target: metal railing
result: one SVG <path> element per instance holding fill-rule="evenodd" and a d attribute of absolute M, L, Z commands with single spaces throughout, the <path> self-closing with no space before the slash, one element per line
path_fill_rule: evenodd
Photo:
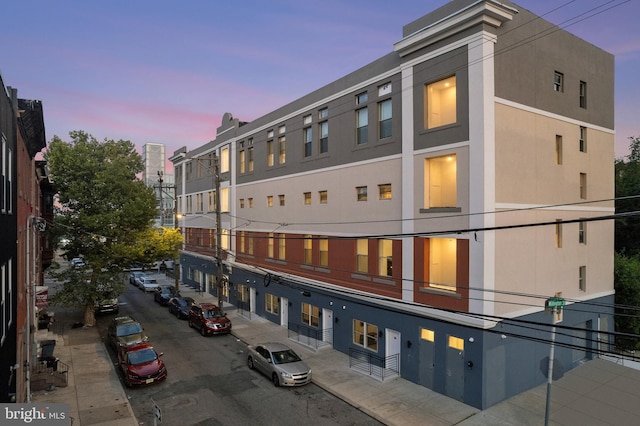
<path fill-rule="evenodd" d="M 390 377 L 397 377 L 400 375 L 399 366 L 400 359 L 398 354 L 396 354 L 385 357 L 380 356 L 361 349 L 353 348 L 349 348 L 349 364 L 350 368 L 368 375 L 382 381 Z"/>
<path fill-rule="evenodd" d="M 56 359 L 47 361 L 45 360 L 37 362 L 36 364 L 31 366 L 31 376 L 32 382 L 39 379 L 44 380 L 46 385 L 53 385 L 59 387 L 67 387 L 68 383 L 68 378 L 69 366 L 65 363 Z"/>
<path fill-rule="evenodd" d="M 324 329 L 322 330 L 303 324 L 288 322 L 288 338 L 306 346 L 316 349 L 331 345 L 331 338 L 333 334 L 332 328 Z"/>

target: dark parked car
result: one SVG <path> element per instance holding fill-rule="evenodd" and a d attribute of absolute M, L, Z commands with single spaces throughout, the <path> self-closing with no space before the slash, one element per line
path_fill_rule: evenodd
<path fill-rule="evenodd" d="M 118 362 L 123 373 L 125 385 L 129 387 L 136 385 L 148 385 L 167 378 L 167 374 L 166 366 L 160 358 L 163 354 L 162 352 L 158 354 L 151 344 L 143 342 L 128 346 L 123 346 L 118 349 Z"/>
<path fill-rule="evenodd" d="M 149 339 L 145 334 L 141 324 L 129 316 L 119 316 L 112 319 L 109 324 L 107 334 L 108 343 L 117 351 L 120 346 L 127 346 L 141 342 L 145 342 Z"/>
<path fill-rule="evenodd" d="M 188 322 L 190 327 L 198 328 L 203 336 L 218 334 L 226 334 L 231 332 L 231 322 L 227 317 L 216 305 L 208 303 L 201 303 L 192 305 L 189 312 Z"/>
<path fill-rule="evenodd" d="M 250 369 L 257 369 L 271 379 L 275 386 L 293 386 L 304 385 L 311 382 L 312 376 L 311 370 L 292 349 L 285 345 L 280 343 L 266 343 L 255 346 L 248 346 L 248 353 L 247 364 Z"/>
<path fill-rule="evenodd" d="M 179 296 L 176 291 L 175 286 L 169 285 L 159 285 L 156 290 L 154 296 L 154 300 L 164 306 L 166 306 L 171 298 L 174 297 Z"/>
<path fill-rule="evenodd" d="M 189 316 L 189 311 L 195 300 L 190 297 L 174 297 L 169 300 L 168 305 L 168 309 L 170 313 L 175 315 L 179 319 L 187 319 Z"/>

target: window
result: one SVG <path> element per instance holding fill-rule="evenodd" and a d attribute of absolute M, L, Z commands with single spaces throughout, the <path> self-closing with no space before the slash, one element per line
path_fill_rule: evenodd
<path fill-rule="evenodd" d="M 246 235 L 245 231 L 241 231 L 240 234 L 240 246 L 239 250 L 241 253 L 245 253 L 246 249 Z"/>
<path fill-rule="evenodd" d="M 324 267 L 328 267 L 329 251 L 329 241 L 327 237 L 324 237 L 319 240 L 319 265 Z"/>
<path fill-rule="evenodd" d="M 323 191 L 319 191 L 319 203 L 322 204 L 327 204 L 328 200 L 328 191 L 324 190 Z"/>
<path fill-rule="evenodd" d="M 392 253 L 393 241 L 388 239 L 380 239 L 379 242 L 379 275 L 392 277 Z"/>
<path fill-rule="evenodd" d="M 311 115 L 308 115 L 303 117 L 303 124 L 306 125 L 311 123 L 312 122 L 312 118 Z"/>
<path fill-rule="evenodd" d="M 265 296 L 265 310 L 270 313 L 275 315 L 279 314 L 279 298 L 276 296 L 272 294 L 267 293 Z"/>
<path fill-rule="evenodd" d="M 579 147 L 579 151 L 585 153 L 587 152 L 587 131 L 586 127 L 580 126 Z"/>
<path fill-rule="evenodd" d="M 434 342 L 435 340 L 435 332 L 432 330 L 424 328 L 420 328 L 420 339 L 425 340 L 430 342 Z"/>
<path fill-rule="evenodd" d="M 368 108 L 364 107 L 356 111 L 356 143 L 359 145 L 364 144 L 368 142 Z"/>
<path fill-rule="evenodd" d="M 253 208 L 253 198 L 248 198 L 248 208 Z"/>
<path fill-rule="evenodd" d="M 273 233 L 269 233 L 268 240 L 268 252 L 267 256 L 270 258 L 274 258 L 274 235 Z"/>
<path fill-rule="evenodd" d="M 378 348 L 378 338 L 379 334 L 378 327 L 375 325 L 366 323 L 360 320 L 354 319 L 353 322 L 353 343 L 357 345 L 361 346 L 367 349 L 377 352 Z"/>
<path fill-rule="evenodd" d="M 583 199 L 587 199 L 587 177 L 586 173 L 580 173 L 580 178 L 579 176 L 580 182 L 580 198 Z"/>
<path fill-rule="evenodd" d="M 279 164 L 284 164 L 286 161 L 286 137 L 281 135 L 278 139 L 279 151 Z"/>
<path fill-rule="evenodd" d="M 238 287 L 238 300 L 241 302 L 248 303 L 250 298 L 250 295 L 249 286 L 243 284 L 239 284 Z"/>
<path fill-rule="evenodd" d="M 456 291 L 456 282 L 457 278 L 456 274 L 457 266 L 457 241 L 453 238 L 429 238 L 429 265 L 428 269 L 429 277 L 429 287 L 449 291 Z"/>
<path fill-rule="evenodd" d="M 196 194 L 196 212 L 202 212 L 204 211 L 203 204 L 203 194 Z"/>
<path fill-rule="evenodd" d="M 279 196 L 278 194 L 279 201 L 279 205 L 281 206 L 285 206 L 285 196 L 284 194 L 280 194 Z"/>
<path fill-rule="evenodd" d="M 368 239 L 358 239 L 356 242 L 356 271 L 360 273 L 368 273 Z"/>
<path fill-rule="evenodd" d="M 273 196 L 269 195 L 271 196 L 267 196 L 267 206 L 269 207 L 273 207 Z"/>
<path fill-rule="evenodd" d="M 320 144 L 320 153 L 327 153 L 328 151 L 328 121 L 325 121 L 319 124 Z"/>
<path fill-rule="evenodd" d="M 560 219 L 556 219 L 555 232 L 555 242 L 556 248 L 562 248 L 562 224 Z"/>
<path fill-rule="evenodd" d="M 438 127 L 456 123 L 457 118 L 456 81 L 456 76 L 452 76 L 425 86 L 425 98 L 427 104 L 425 108 L 425 121 L 426 129 L 432 129 Z"/>
<path fill-rule="evenodd" d="M 562 162 L 562 147 L 563 143 L 561 135 L 556 135 L 555 142 L 555 143 L 556 164 L 561 166 Z"/>
<path fill-rule="evenodd" d="M 221 234 L 221 248 L 224 250 L 229 250 L 230 248 L 230 233 L 229 229 L 227 229 L 223 228 Z"/>
<path fill-rule="evenodd" d="M 254 148 L 253 147 L 249 147 L 247 151 L 248 151 L 248 171 L 251 172 L 254 170 L 254 161 L 253 152 Z"/>
<path fill-rule="evenodd" d="M 580 81 L 579 86 L 579 106 L 582 108 L 587 108 L 587 83 L 583 81 Z"/>
<path fill-rule="evenodd" d="M 254 241 L 253 234 L 250 233 L 248 237 L 248 245 L 247 250 L 248 254 L 253 255 L 254 253 Z"/>
<path fill-rule="evenodd" d="M 305 192 L 304 195 L 304 204 L 306 205 L 310 205 L 311 203 L 311 192 Z"/>
<path fill-rule="evenodd" d="M 281 135 L 285 133 L 286 131 L 286 127 L 287 126 L 284 125 L 280 126 L 278 130 L 278 134 L 282 134 Z"/>
<path fill-rule="evenodd" d="M 313 241 L 311 235 L 305 235 L 303 243 L 304 245 L 304 263 L 309 265 L 312 264 L 312 251 Z"/>
<path fill-rule="evenodd" d="M 208 194 L 208 212 L 212 212 L 216 210 L 216 196 L 215 198 L 216 192 L 214 191 L 209 191 Z"/>
<path fill-rule="evenodd" d="M 387 83 L 378 87 L 378 96 L 384 96 L 390 94 L 392 90 L 392 85 L 391 83 Z"/>
<path fill-rule="evenodd" d="M 459 351 L 464 351 L 464 339 L 449 335 L 448 336 L 448 340 L 447 344 L 449 348 L 458 350 Z"/>
<path fill-rule="evenodd" d="M 578 237 L 579 244 L 586 244 L 586 242 L 587 222 L 579 222 Z"/>
<path fill-rule="evenodd" d="M 274 132 L 273 130 L 269 130 L 267 133 L 267 138 L 273 138 L 274 136 Z"/>
<path fill-rule="evenodd" d="M 246 163 L 245 165 L 246 160 L 245 155 L 245 151 L 243 150 L 242 149 L 239 153 L 239 160 L 240 172 L 241 174 L 245 173 L 246 169 Z"/>
<path fill-rule="evenodd" d="M 301 303 L 301 309 L 302 313 L 301 318 L 303 324 L 318 328 L 319 324 L 319 307 L 315 306 L 305 303 Z"/>
<path fill-rule="evenodd" d="M 224 188 L 221 188 L 220 193 L 220 208 L 221 212 L 228 212 L 229 210 L 229 192 L 230 192 L 228 187 Z"/>
<path fill-rule="evenodd" d="M 239 199 L 239 202 L 240 208 L 244 208 L 245 204 L 244 199 Z"/>
<path fill-rule="evenodd" d="M 380 139 L 392 137 L 392 103 L 391 99 L 388 99 L 379 103 L 378 110 L 379 108 L 379 137 Z"/>
<path fill-rule="evenodd" d="M 361 187 L 356 187 L 357 199 L 357 201 L 367 201 L 367 186 L 359 186 Z"/>
<path fill-rule="evenodd" d="M 579 269 L 579 283 L 578 283 L 580 292 L 581 291 L 586 291 L 586 266 L 580 266 Z"/>
<path fill-rule="evenodd" d="M 378 185 L 379 187 L 379 199 L 382 200 L 391 199 L 392 197 L 392 191 L 391 184 L 381 184 L 383 185 Z"/>
<path fill-rule="evenodd" d="M 287 259 L 287 243 L 286 234 L 280 234 L 279 238 L 278 239 L 278 259 L 283 260 Z"/>
<path fill-rule="evenodd" d="M 282 233 L 280 235 L 279 233 L 278 246 L 278 257 L 281 261 L 286 259 L 286 234 Z"/>
<path fill-rule="evenodd" d="M 274 154 L 274 150 L 273 141 L 271 141 L 273 140 L 267 141 L 267 146 L 266 144 L 267 152 L 267 166 L 270 167 L 274 166 L 274 160 L 275 162 Z"/>
<path fill-rule="evenodd" d="M 328 117 L 328 108 L 326 107 L 321 109 L 318 112 L 318 118 L 320 119 L 324 119 Z"/>
<path fill-rule="evenodd" d="M 303 129 L 304 137 L 304 157 L 310 157 L 312 154 L 312 129 L 311 127 L 307 127 Z"/>
<path fill-rule="evenodd" d="M 368 93 L 366 92 L 364 92 L 357 95 L 356 96 L 356 105 L 362 105 L 367 103 L 368 99 Z"/>
<path fill-rule="evenodd" d="M 225 147 L 221 149 L 220 162 L 220 171 L 221 173 L 225 173 L 229 172 L 229 148 Z"/>
<path fill-rule="evenodd" d="M 564 75 L 561 73 L 556 71 L 555 73 L 554 71 L 553 90 L 556 92 L 563 92 L 564 80 Z"/>
<path fill-rule="evenodd" d="M 425 183 L 424 187 L 426 192 L 425 196 L 426 208 L 435 208 L 456 207 L 457 203 L 457 158 L 455 154 L 425 159 Z"/>

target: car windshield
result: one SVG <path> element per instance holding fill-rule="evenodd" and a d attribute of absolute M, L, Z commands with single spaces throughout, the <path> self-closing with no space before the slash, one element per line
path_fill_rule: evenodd
<path fill-rule="evenodd" d="M 173 288 L 171 287 L 161 287 L 161 293 L 164 294 L 172 294 L 173 292 Z"/>
<path fill-rule="evenodd" d="M 298 355 L 292 350 L 288 349 L 289 350 L 274 352 L 272 353 L 274 364 L 283 364 L 301 361 Z"/>
<path fill-rule="evenodd" d="M 187 307 L 189 306 L 189 302 L 187 300 L 183 299 L 177 299 L 177 304 L 182 307 Z"/>
<path fill-rule="evenodd" d="M 155 279 L 149 279 L 145 278 L 144 281 L 145 284 L 157 284 L 157 280 Z"/>
<path fill-rule="evenodd" d="M 207 309 L 209 310 L 204 310 L 203 313 L 204 318 L 209 318 L 207 319 L 214 318 L 218 318 L 223 317 L 223 315 L 219 309 Z"/>
<path fill-rule="evenodd" d="M 153 361 L 157 359 L 157 353 L 152 349 L 149 348 L 131 352 L 128 355 L 130 365 L 137 365 L 147 363 Z"/>
<path fill-rule="evenodd" d="M 117 328 L 117 336 L 126 336 L 141 333 L 142 329 L 139 323 L 130 323 L 132 324 L 122 325 Z"/>

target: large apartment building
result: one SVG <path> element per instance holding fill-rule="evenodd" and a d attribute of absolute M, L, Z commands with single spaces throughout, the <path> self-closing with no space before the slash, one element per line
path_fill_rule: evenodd
<path fill-rule="evenodd" d="M 354 367 L 381 380 L 397 375 L 481 409 L 544 382 L 551 335 L 549 324 L 557 322 L 556 374 L 574 367 L 608 349 L 608 337 L 613 328 L 613 220 L 603 220 L 614 212 L 614 98 L 614 57 L 509 1 L 455 0 L 405 26 L 387 55 L 252 122 L 244 122 L 226 113 L 213 141 L 191 150 L 185 147 L 173 153 L 178 206 L 186 244 L 180 258 L 182 280 L 216 294 L 216 208 L 221 212 L 220 224 L 224 298 L 250 317 L 258 315 L 290 329 L 292 337 L 317 347 L 328 345 L 351 356 Z M 544 303 L 555 295 L 566 303 L 560 314 L 550 315 Z"/>

